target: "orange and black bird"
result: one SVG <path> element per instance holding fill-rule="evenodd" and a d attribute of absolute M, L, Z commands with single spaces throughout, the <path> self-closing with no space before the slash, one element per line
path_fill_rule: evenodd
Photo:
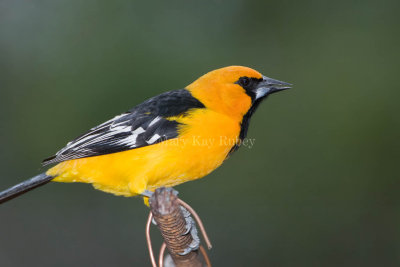
<path fill-rule="evenodd" d="M 202 76 L 183 89 L 166 92 L 149 99 L 126 112 L 111 119 L 97 126 L 70 142 L 53 156 L 44 160 L 43 165 L 56 164 L 45 172 L 12 187 L 0 193 L 0 203 L 5 201 L 50 181 L 59 182 L 75 182 L 90 183 L 97 189 L 117 195 L 128 196 L 141 195 L 148 198 L 158 187 L 171 187 L 189 181 L 204 177 L 222 164 L 239 147 L 242 140 L 246 137 L 251 117 L 261 102 L 272 94 L 290 88 L 291 84 L 269 78 L 250 68 L 239 66 L 230 66 L 212 71 Z"/>

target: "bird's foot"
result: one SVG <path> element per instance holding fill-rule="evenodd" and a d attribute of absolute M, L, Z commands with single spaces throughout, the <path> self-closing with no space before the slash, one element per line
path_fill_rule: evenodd
<path fill-rule="evenodd" d="M 200 239 L 198 235 L 198 231 L 196 227 L 196 224 L 190 213 L 187 209 L 182 206 L 180 206 L 181 210 L 186 222 L 186 231 L 183 235 L 191 234 L 193 240 L 186 249 L 185 247 L 184 252 L 178 254 L 182 255 L 186 255 L 191 252 L 199 249 L 200 243 Z"/>

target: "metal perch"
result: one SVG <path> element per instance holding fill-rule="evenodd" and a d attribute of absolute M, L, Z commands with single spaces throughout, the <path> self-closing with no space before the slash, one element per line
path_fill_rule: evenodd
<path fill-rule="evenodd" d="M 177 197 L 175 191 L 171 188 L 158 188 L 151 197 L 149 201 L 151 210 L 146 226 L 146 233 L 147 243 L 150 255 L 151 262 L 153 267 L 157 267 L 157 265 L 152 247 L 150 236 L 150 226 L 153 219 L 160 230 L 164 240 L 160 250 L 159 259 L 158 263 L 159 267 L 163 267 L 164 263 L 164 253 L 167 248 L 176 267 L 189 267 L 212 266 L 204 248 L 199 245 L 199 240 L 197 236 L 197 230 L 194 222 L 190 215 L 194 216 L 209 250 L 212 246 L 206 232 L 201 220 L 197 213 L 186 203 Z"/>

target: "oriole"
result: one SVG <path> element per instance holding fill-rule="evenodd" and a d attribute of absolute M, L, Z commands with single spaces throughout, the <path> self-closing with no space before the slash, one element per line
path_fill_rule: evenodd
<path fill-rule="evenodd" d="M 290 84 L 269 78 L 250 68 L 239 66 L 231 66 L 212 71 L 202 76 L 183 89 L 170 91 L 151 98 L 126 112 L 93 128 L 69 143 L 54 156 L 44 160 L 43 165 L 58 163 L 53 167 L 43 173 L 0 193 L 0 203 L 50 181 L 61 182 L 77 182 L 90 183 L 97 189 L 117 195 L 130 196 L 140 195 L 147 196 L 157 188 L 162 186 L 171 187 L 184 182 L 204 177 L 218 167 L 239 147 L 241 142 L 246 136 L 251 116 L 263 99 L 273 93 L 290 88 Z"/>

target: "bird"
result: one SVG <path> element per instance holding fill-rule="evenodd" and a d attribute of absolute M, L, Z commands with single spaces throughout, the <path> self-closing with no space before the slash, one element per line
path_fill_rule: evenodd
<path fill-rule="evenodd" d="M 147 199 L 158 187 L 172 187 L 185 182 L 202 178 L 217 168 L 237 150 L 247 135 L 250 120 L 260 103 L 272 94 L 291 88 L 291 84 L 270 78 L 251 68 L 242 66 L 228 66 L 208 72 L 184 88 L 166 92 L 151 98 L 129 110 L 91 129 L 70 142 L 53 156 L 42 161 L 43 166 L 52 165 L 47 171 L 7 189 L 0 193 L 0 204 L 48 182 L 76 182 L 92 184 L 95 189 L 121 196 L 142 196 Z"/>

